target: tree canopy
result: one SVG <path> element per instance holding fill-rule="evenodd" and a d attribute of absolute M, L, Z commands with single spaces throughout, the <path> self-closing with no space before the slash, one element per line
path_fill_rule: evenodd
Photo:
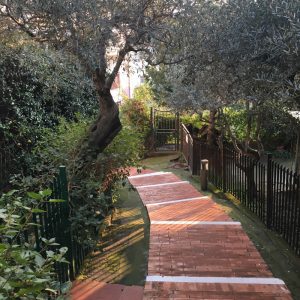
<path fill-rule="evenodd" d="M 227 1 L 199 1 L 197 6 L 193 11 L 193 16 L 179 34 L 183 37 L 181 50 L 190 55 L 179 65 L 169 67 L 169 71 L 166 76 L 173 85 L 171 96 L 175 105 L 186 107 L 202 108 L 219 107 L 240 99 L 246 99 L 258 102 L 269 99 L 294 100 L 298 97 L 300 68 L 299 51 L 300 6 L 299 1 L 258 1 L 231 0 Z M 295 106 L 298 101 L 294 101 Z"/>
<path fill-rule="evenodd" d="M 119 131 L 121 127 L 118 114 L 118 109 L 111 96 L 110 89 L 119 70 L 128 53 L 144 51 L 150 58 L 155 51 L 152 45 L 159 46 L 161 51 L 164 47 L 164 54 L 172 46 L 173 24 L 178 15 L 184 12 L 184 8 L 187 4 L 180 1 L 170 0 L 140 0 L 122 1 L 90 0 L 62 1 L 4 0 L 0 1 L 1 9 L 1 17 L 6 20 L 6 30 L 17 28 L 28 34 L 32 38 L 39 42 L 49 44 L 55 48 L 70 52 L 78 57 L 88 73 L 93 76 L 94 82 L 99 98 L 99 106 L 100 112 L 97 120 L 91 128 L 88 143 L 89 147 L 95 149 L 97 153 L 105 148 Z"/>
<path fill-rule="evenodd" d="M 190 13 L 190 17 L 186 23 L 179 23 L 177 34 L 181 42 L 179 47 L 174 52 L 181 52 L 185 59 L 174 65 L 160 66 L 156 71 L 152 69 L 150 75 L 155 91 L 163 91 L 165 102 L 176 109 L 195 111 L 199 113 L 206 109 L 210 110 L 215 113 L 219 110 L 220 121 L 231 138 L 235 140 L 234 134 L 224 111 L 224 107 L 233 106 L 246 109 L 248 113 L 246 122 L 247 128 L 246 149 L 251 139 L 261 143 L 260 133 L 263 122 L 267 122 L 266 114 L 271 113 L 270 108 L 291 109 L 299 109 L 300 66 L 299 53 L 300 11 L 300 2 L 293 0 L 289 1 L 273 0 L 268 1 L 252 0 L 230 0 L 226 1 L 197 1 Z"/>

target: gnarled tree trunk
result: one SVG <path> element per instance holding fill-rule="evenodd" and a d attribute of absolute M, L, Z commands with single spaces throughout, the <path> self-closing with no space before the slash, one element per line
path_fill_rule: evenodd
<path fill-rule="evenodd" d="M 209 122 L 207 132 L 207 144 L 211 147 L 213 146 L 216 141 L 215 130 L 215 126 L 217 111 L 217 109 L 211 109 L 210 112 L 209 118 Z"/>
<path fill-rule="evenodd" d="M 72 181 L 75 183 L 86 177 L 86 174 L 91 171 L 91 165 L 94 164 L 98 156 L 112 141 L 122 129 L 122 125 L 119 118 L 119 110 L 118 106 L 114 101 L 109 88 L 105 88 L 104 81 L 98 78 L 94 79 L 95 86 L 99 97 L 99 112 L 97 117 L 89 129 L 88 135 L 81 145 L 78 154 L 72 174 Z"/>
<path fill-rule="evenodd" d="M 101 152 L 108 146 L 121 129 L 122 127 L 119 117 L 119 110 L 117 104 L 115 103 L 109 90 L 99 93 L 100 111 L 97 118 L 92 126 L 91 126 L 89 134 L 88 143 L 89 147 L 93 148 L 98 151 Z"/>

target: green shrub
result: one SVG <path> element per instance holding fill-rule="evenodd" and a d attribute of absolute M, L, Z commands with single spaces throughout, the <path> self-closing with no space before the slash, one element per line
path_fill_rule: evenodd
<path fill-rule="evenodd" d="M 139 99 L 126 99 L 124 103 L 122 104 L 121 109 L 121 115 L 122 123 L 129 127 L 132 131 L 132 134 L 135 134 L 140 138 L 141 144 L 138 146 L 140 153 L 141 158 L 145 154 L 145 150 L 151 148 L 151 132 L 150 113 L 150 109 L 143 100 Z"/>
<path fill-rule="evenodd" d="M 198 114 L 191 114 L 193 115 L 188 114 L 184 114 L 180 116 L 180 121 L 184 124 L 186 125 L 191 124 L 193 127 L 198 128 L 200 129 L 204 124 L 204 123 L 201 119 L 200 115 Z"/>
<path fill-rule="evenodd" d="M 78 62 L 72 57 L 68 56 L 61 52 L 43 48 L 37 45 L 23 42 L 24 44 L 0 45 L 1 54 L 0 59 L 0 156 L 5 157 L 6 165 L 2 166 L 0 161 L 1 173 L 5 167 L 6 171 L 2 177 L 8 178 L 10 174 L 21 173 L 26 174 L 30 166 L 26 162 L 26 156 L 40 139 L 44 132 L 44 128 L 55 128 L 62 116 L 67 120 L 76 120 L 77 112 L 86 117 L 93 115 L 97 106 L 96 95 L 91 81 L 80 67 Z"/>
<path fill-rule="evenodd" d="M 26 231 L 30 233 L 34 231 L 34 227 L 39 226 L 32 221 L 32 215 L 37 212 L 42 212 L 41 205 L 52 200 L 48 200 L 51 190 L 44 190 L 37 194 L 30 192 L 25 196 L 19 196 L 18 191 L 12 191 L 2 195 L 0 199 L 0 299 L 20 299 L 25 300 L 34 299 L 47 300 L 49 296 L 58 296 L 58 299 L 65 299 L 64 294 L 68 292 L 70 285 L 69 281 L 61 285 L 56 279 L 54 268 L 55 263 L 67 263 L 64 256 L 68 249 L 64 248 L 52 250 L 58 246 L 54 238 L 49 240 L 43 239 L 43 249 L 36 251 L 35 242 L 29 238 L 28 242 L 20 242 L 22 234 Z"/>
<path fill-rule="evenodd" d="M 99 228 L 102 227 L 105 217 L 113 210 L 117 197 L 117 191 L 119 184 L 124 182 L 129 173 L 129 168 L 133 166 L 139 166 L 138 162 L 144 153 L 143 134 L 135 131 L 134 127 L 130 126 L 123 119 L 123 129 L 103 153 L 99 153 L 98 158 L 90 164 L 82 167 L 80 171 L 82 174 L 78 183 L 73 180 L 74 172 L 78 172 L 78 155 L 81 146 L 87 135 L 91 120 L 77 115 L 76 121 L 71 121 L 61 118 L 56 129 L 44 129 L 43 134 L 31 153 L 27 153 L 27 164 L 31 166 L 31 173 L 27 177 L 17 176 L 13 182 L 14 186 L 19 189 L 37 189 L 47 184 L 55 173 L 59 165 L 65 165 L 68 170 L 70 186 L 70 197 L 74 208 L 71 219 L 73 230 L 80 233 L 78 237 L 79 241 L 92 247 L 97 243 L 98 233 Z"/>

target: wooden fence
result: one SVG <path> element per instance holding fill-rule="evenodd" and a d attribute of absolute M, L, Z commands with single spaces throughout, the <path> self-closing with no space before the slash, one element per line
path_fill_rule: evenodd
<path fill-rule="evenodd" d="M 211 183 L 223 191 L 230 193 L 240 200 L 242 204 L 254 213 L 265 223 L 267 227 L 275 231 L 281 235 L 298 255 L 300 255 L 300 175 L 295 173 L 274 161 L 270 155 L 259 161 L 251 157 L 241 154 L 230 147 L 224 147 L 221 149 L 217 146 L 210 147 L 202 140 L 193 138 L 184 125 L 181 125 L 181 150 L 189 166 L 190 171 L 195 175 L 200 175 L 201 159 L 209 159 L 209 165 L 208 178 Z"/>

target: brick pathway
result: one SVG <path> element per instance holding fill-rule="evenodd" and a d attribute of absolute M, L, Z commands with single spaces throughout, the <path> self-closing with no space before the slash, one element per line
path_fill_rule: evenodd
<path fill-rule="evenodd" d="M 148 274 L 145 286 L 143 300 L 170 299 L 174 300 L 195 299 L 204 299 L 241 300 L 246 299 L 261 300 L 277 299 L 287 300 L 292 298 L 288 289 L 280 279 L 274 278 L 268 267 L 253 244 L 243 230 L 239 222 L 235 222 L 209 197 L 203 195 L 187 182 L 183 182 L 174 174 L 166 172 L 152 172 L 147 170 L 138 175 L 134 170 L 129 178 L 132 185 L 136 187 L 145 206 L 147 207 L 151 224 L 150 233 L 150 243 L 148 267 Z"/>
<path fill-rule="evenodd" d="M 128 286 L 117 284 L 110 284 L 106 283 L 96 280 L 86 280 L 82 281 L 75 281 L 72 288 L 71 293 L 71 300 L 142 300 L 143 288 L 139 286 Z"/>

